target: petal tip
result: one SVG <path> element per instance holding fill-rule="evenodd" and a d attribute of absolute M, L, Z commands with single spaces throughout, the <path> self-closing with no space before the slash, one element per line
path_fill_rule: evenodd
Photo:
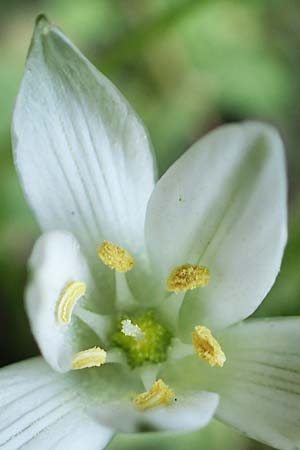
<path fill-rule="evenodd" d="M 35 24 L 35 30 L 40 34 L 42 34 L 47 35 L 51 28 L 51 23 L 48 19 L 44 14 L 39 14 L 36 19 Z"/>

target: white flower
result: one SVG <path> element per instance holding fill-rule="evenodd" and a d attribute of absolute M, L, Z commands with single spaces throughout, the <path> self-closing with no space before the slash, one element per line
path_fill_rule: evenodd
<path fill-rule="evenodd" d="M 37 242 L 30 260 L 31 280 L 26 292 L 26 307 L 33 332 L 45 360 L 36 358 L 4 368 L 0 373 L 0 448 L 17 449 L 97 449 L 105 447 L 114 430 L 129 431 L 148 429 L 193 430 L 205 426 L 213 416 L 276 448 L 289 450 L 300 448 L 300 320 L 296 318 L 248 321 L 237 325 L 256 309 L 270 289 L 279 270 L 286 239 L 286 178 L 282 143 L 276 131 L 270 126 L 252 122 L 221 127 L 196 143 L 156 183 L 155 163 L 146 131 L 140 121 L 115 87 L 93 67 L 59 30 L 40 17 L 37 24 L 15 109 L 12 129 L 15 160 L 25 194 L 44 233 Z"/>

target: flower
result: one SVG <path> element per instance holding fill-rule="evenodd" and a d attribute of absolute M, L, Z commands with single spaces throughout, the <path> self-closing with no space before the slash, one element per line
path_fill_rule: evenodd
<path fill-rule="evenodd" d="M 26 307 L 32 330 L 43 356 L 9 366 L 0 371 L 1 407 L 0 446 L 6 449 L 63 449 L 69 444 L 74 449 L 103 449 L 115 431 L 128 431 L 153 429 L 178 431 L 199 429 L 207 424 L 213 416 L 276 448 L 290 450 L 300 447 L 300 345 L 300 320 L 296 318 L 242 321 L 254 312 L 270 289 L 279 270 L 286 239 L 286 180 L 283 147 L 279 135 L 271 126 L 250 122 L 220 127 L 196 143 L 156 182 L 155 162 L 148 136 L 141 122 L 115 87 L 93 67 L 63 33 L 42 16 L 38 19 L 14 113 L 12 131 L 15 162 L 26 197 L 43 231 L 34 248 L 29 264 L 31 276 L 26 292 Z"/>

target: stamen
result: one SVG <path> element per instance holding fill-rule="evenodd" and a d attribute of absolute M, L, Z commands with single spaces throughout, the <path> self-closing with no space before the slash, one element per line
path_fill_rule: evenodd
<path fill-rule="evenodd" d="M 167 287 L 168 291 L 177 293 L 182 291 L 191 290 L 199 287 L 203 287 L 208 284 L 210 279 L 210 275 L 209 271 L 207 267 L 187 264 L 181 266 L 174 269 L 169 278 L 167 282 Z"/>
<path fill-rule="evenodd" d="M 195 330 L 192 334 L 193 344 L 196 352 L 200 358 L 205 360 L 212 366 L 218 365 L 216 366 L 222 367 L 226 360 L 226 356 L 222 350 L 220 345 L 217 341 L 212 335 L 210 330 L 204 326 L 196 326 Z"/>
<path fill-rule="evenodd" d="M 122 333 L 126 336 L 130 336 L 136 339 L 137 340 L 142 340 L 145 336 L 144 332 L 141 329 L 138 325 L 132 323 L 130 319 L 126 319 L 121 321 L 122 328 L 121 329 Z"/>
<path fill-rule="evenodd" d="M 106 265 L 112 269 L 114 269 L 119 272 L 123 272 L 124 273 L 129 271 L 133 268 L 134 264 L 134 260 L 130 253 L 124 249 L 108 241 L 104 241 L 97 249 L 98 256 L 103 262 Z"/>
<path fill-rule="evenodd" d="M 134 400 L 134 404 L 139 410 L 144 411 L 155 407 L 162 406 L 167 406 L 171 404 L 174 399 L 174 394 L 172 390 L 159 378 L 148 391 L 141 394 L 137 396 Z"/>
<path fill-rule="evenodd" d="M 64 289 L 58 301 L 57 308 L 57 319 L 60 324 L 64 325 L 69 324 L 71 320 L 71 316 L 76 303 L 86 292 L 86 283 L 78 281 L 74 281 L 67 284 Z"/>
<path fill-rule="evenodd" d="M 93 367 L 98 367 L 102 365 L 106 362 L 106 351 L 102 349 L 99 347 L 93 347 L 93 348 L 82 351 L 74 355 L 72 362 L 72 368 L 75 369 L 81 369 Z"/>

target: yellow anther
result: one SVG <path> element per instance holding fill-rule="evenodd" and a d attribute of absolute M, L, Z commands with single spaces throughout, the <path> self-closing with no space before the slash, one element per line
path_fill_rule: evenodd
<path fill-rule="evenodd" d="M 187 264 L 181 266 L 174 269 L 169 278 L 167 282 L 167 287 L 168 291 L 175 292 L 177 293 L 182 291 L 191 290 L 199 287 L 203 287 L 208 284 L 210 279 L 210 275 L 209 271 L 207 267 Z"/>
<path fill-rule="evenodd" d="M 72 368 L 75 369 L 81 369 L 93 367 L 98 367 L 102 365 L 106 362 L 106 351 L 102 349 L 99 347 L 95 347 L 88 349 L 75 354 L 72 361 Z"/>
<path fill-rule="evenodd" d="M 67 284 L 63 290 L 61 295 L 58 301 L 57 308 L 57 319 L 60 324 L 65 325 L 70 323 L 71 319 L 72 312 L 76 303 L 86 292 L 86 285 L 84 282 L 76 281 L 72 281 Z"/>
<path fill-rule="evenodd" d="M 153 385 L 150 390 L 137 396 L 134 400 L 134 404 L 139 410 L 144 411 L 155 407 L 162 406 L 167 406 L 171 404 L 174 399 L 174 394 L 172 390 L 159 378 Z"/>
<path fill-rule="evenodd" d="M 222 350 L 220 345 L 217 341 L 212 335 L 211 331 L 207 327 L 203 326 L 196 326 L 195 330 L 192 334 L 193 344 L 196 352 L 200 358 L 205 360 L 212 366 L 216 365 L 222 367 L 226 360 L 226 356 Z"/>
<path fill-rule="evenodd" d="M 120 272 L 124 272 L 124 273 L 129 271 L 133 268 L 134 264 L 134 260 L 130 253 L 124 249 L 108 241 L 104 241 L 101 246 L 97 247 L 97 252 L 99 257 L 103 262 L 107 266 Z"/>

